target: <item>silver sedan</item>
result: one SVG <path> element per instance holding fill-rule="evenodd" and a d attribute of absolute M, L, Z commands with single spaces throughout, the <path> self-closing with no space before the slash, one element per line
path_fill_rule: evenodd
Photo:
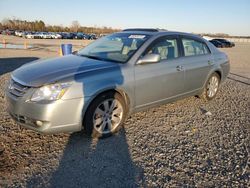
<path fill-rule="evenodd" d="M 197 95 L 207 101 L 215 97 L 220 85 L 226 78 L 229 72 L 229 60 L 227 55 L 217 49 L 210 43 L 197 35 L 153 29 L 128 29 L 99 39 L 81 50 L 71 55 L 52 59 L 40 60 L 24 65 L 12 73 L 10 82 L 6 90 L 8 110 L 13 119 L 21 125 L 30 129 L 43 133 L 74 132 L 84 129 L 87 134 L 97 137 L 107 137 L 120 129 L 128 114 L 177 100 L 185 97 Z"/>

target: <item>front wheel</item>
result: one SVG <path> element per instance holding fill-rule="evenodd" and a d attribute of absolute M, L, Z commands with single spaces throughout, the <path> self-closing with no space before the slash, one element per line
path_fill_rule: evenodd
<path fill-rule="evenodd" d="M 216 72 L 211 75 L 206 83 L 205 88 L 204 88 L 202 93 L 199 97 L 205 100 L 206 101 L 208 101 L 214 98 L 216 95 L 218 91 L 220 82 L 220 76 Z"/>
<path fill-rule="evenodd" d="M 84 127 L 87 134 L 93 137 L 106 137 L 110 136 L 121 128 L 126 116 L 126 110 L 125 103 L 123 97 L 119 94 L 115 92 L 110 92 L 99 95 L 92 103 L 91 103 L 85 114 L 84 123 Z"/>

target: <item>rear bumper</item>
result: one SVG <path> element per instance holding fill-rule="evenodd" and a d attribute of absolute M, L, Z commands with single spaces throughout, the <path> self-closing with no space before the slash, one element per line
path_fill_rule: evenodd
<path fill-rule="evenodd" d="M 25 102 L 25 100 L 19 98 L 17 99 L 7 92 L 6 95 L 8 112 L 15 121 L 22 126 L 35 131 L 42 133 L 53 133 L 70 132 L 74 132 L 82 130 L 82 111 L 84 103 L 84 99 L 80 98 L 67 100 L 61 100 L 55 101 L 48 103 L 41 103 Z"/>
<path fill-rule="evenodd" d="M 222 64 L 221 66 L 222 70 L 222 73 L 221 82 L 224 82 L 229 74 L 230 70 L 230 66 L 229 59 L 227 62 Z"/>

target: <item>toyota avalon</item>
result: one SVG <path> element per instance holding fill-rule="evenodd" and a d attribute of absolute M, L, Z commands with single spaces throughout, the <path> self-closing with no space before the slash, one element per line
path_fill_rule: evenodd
<path fill-rule="evenodd" d="M 216 96 L 221 84 L 226 78 L 229 72 L 229 60 L 226 54 L 218 50 L 214 45 L 197 35 L 185 33 L 154 29 L 128 29 L 101 38 L 75 53 L 66 56 L 50 59 L 36 61 L 25 65 L 12 72 L 10 81 L 6 91 L 8 110 L 10 114 L 17 123 L 27 128 L 43 133 L 75 132 L 84 129 L 87 134 L 97 137 L 106 137 L 118 131 L 129 114 L 154 106 L 167 103 L 190 96 L 199 96 L 208 102 Z"/>

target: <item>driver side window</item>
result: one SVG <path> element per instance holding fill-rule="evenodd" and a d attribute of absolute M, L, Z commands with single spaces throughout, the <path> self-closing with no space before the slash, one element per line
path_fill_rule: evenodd
<path fill-rule="evenodd" d="M 159 54 L 162 61 L 163 60 L 168 60 L 176 58 L 179 56 L 178 51 L 177 39 L 173 39 L 163 38 L 160 40 L 159 40 L 152 45 L 147 51 L 145 55 L 148 54 Z"/>

